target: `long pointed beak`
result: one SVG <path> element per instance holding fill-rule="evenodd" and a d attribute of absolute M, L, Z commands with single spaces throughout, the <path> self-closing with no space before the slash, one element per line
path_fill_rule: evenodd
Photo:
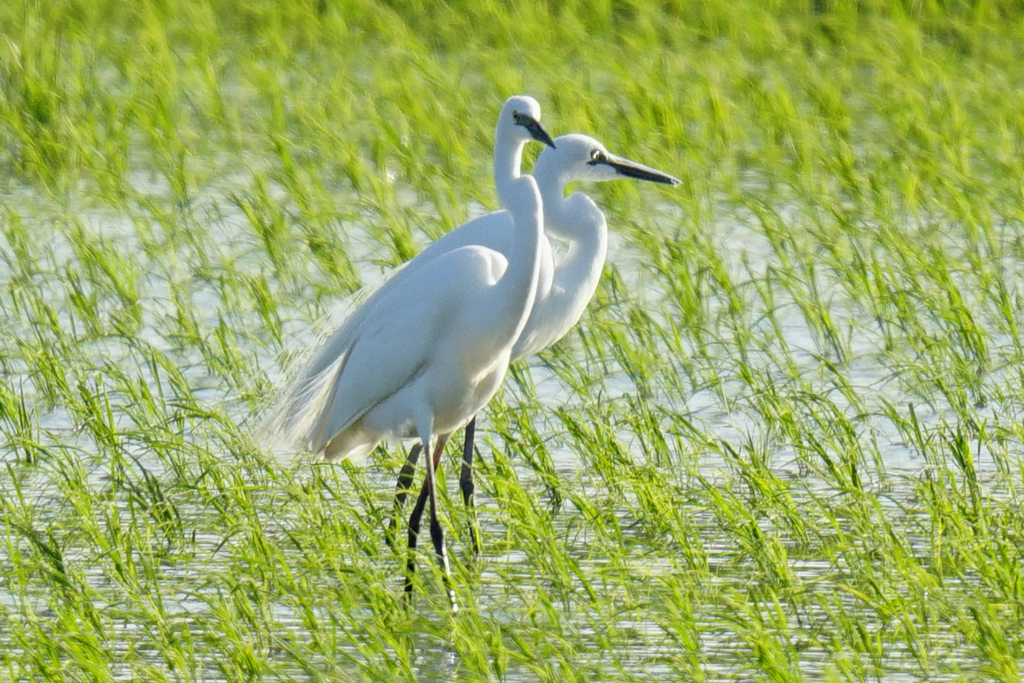
<path fill-rule="evenodd" d="M 656 169 L 613 154 L 607 154 L 605 159 L 598 163 L 604 163 L 612 167 L 621 175 L 642 180 L 672 185 L 678 185 L 682 182 L 674 177 Z"/>
<path fill-rule="evenodd" d="M 552 138 L 536 119 L 530 118 L 528 121 L 522 124 L 530 133 L 532 137 L 536 140 L 544 143 L 552 148 L 556 148 L 554 141 Z"/>

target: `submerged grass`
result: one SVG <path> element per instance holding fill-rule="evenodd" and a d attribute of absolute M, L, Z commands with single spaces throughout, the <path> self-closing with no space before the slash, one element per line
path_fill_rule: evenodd
<path fill-rule="evenodd" d="M 1014 3 L 519 3 L 514 10 L 487 3 L 59 2 L 0 6 L 0 301 L 5 323 L 0 342 L 0 680 L 751 680 L 1019 680 L 1024 654 L 1021 323 L 1024 144 L 1020 8 Z M 584 188 L 605 207 L 614 236 L 605 278 L 580 327 L 559 345 L 513 371 L 486 415 L 477 484 L 484 554 L 468 558 L 468 520 L 452 484 L 441 506 L 455 551 L 460 614 L 452 618 L 428 553 L 421 557 L 414 608 L 402 607 L 399 554 L 386 549 L 383 531 L 401 451 L 381 448 L 368 467 L 279 464 L 249 433 L 281 372 L 279 355 L 339 300 L 495 200 L 489 177 L 492 118 L 506 95 L 526 91 L 540 98 L 549 131 L 591 133 L 612 149 L 684 179 L 673 191 L 622 183 Z"/>

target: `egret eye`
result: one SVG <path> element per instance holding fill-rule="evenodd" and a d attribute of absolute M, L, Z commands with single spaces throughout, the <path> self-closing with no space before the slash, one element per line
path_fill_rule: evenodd
<path fill-rule="evenodd" d="M 513 115 L 514 122 L 518 125 L 522 125 L 522 119 L 521 114 L 517 111 L 513 111 L 512 115 Z"/>
<path fill-rule="evenodd" d="M 593 165 L 601 162 L 604 160 L 604 156 L 602 152 L 598 149 L 594 149 L 591 153 L 590 160 L 587 164 Z"/>

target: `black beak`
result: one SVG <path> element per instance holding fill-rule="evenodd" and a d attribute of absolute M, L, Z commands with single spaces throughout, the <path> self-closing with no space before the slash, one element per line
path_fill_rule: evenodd
<path fill-rule="evenodd" d="M 595 163 L 604 163 L 615 169 L 620 175 L 637 179 L 677 186 L 682 182 L 676 178 L 651 167 L 611 154 L 606 154 Z"/>
<path fill-rule="evenodd" d="M 521 123 L 530 133 L 532 137 L 536 140 L 544 143 L 552 148 L 556 147 L 552 138 L 536 119 L 528 118 L 525 122 Z"/>

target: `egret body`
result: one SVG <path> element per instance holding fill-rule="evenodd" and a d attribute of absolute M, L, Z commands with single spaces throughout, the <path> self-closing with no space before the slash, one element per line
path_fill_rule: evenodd
<path fill-rule="evenodd" d="M 454 609 L 458 608 L 450 582 L 444 535 L 437 518 L 434 479 L 435 460 L 450 434 L 463 426 L 489 401 L 503 380 L 515 344 L 533 306 L 539 269 L 539 244 L 542 237 L 541 198 L 533 177 L 523 176 L 506 187 L 508 212 L 516 228 L 515 244 L 507 255 L 473 244 L 445 253 L 416 270 L 377 299 L 373 310 L 365 313 L 348 350 L 326 369 L 320 379 L 326 391 L 322 411 L 311 434 L 314 447 L 328 459 L 358 458 L 369 452 L 385 437 L 416 437 L 427 455 L 423 494 L 429 502 L 431 535 Z M 419 504 L 410 520 L 409 546 L 416 545 L 423 505 Z M 435 457 L 430 457 L 430 442 L 435 435 L 439 438 Z M 410 574 L 414 567 L 411 556 L 408 567 Z"/>
<path fill-rule="evenodd" d="M 511 248 L 501 252 L 470 242 L 457 244 L 450 240 L 447 249 L 426 250 L 356 307 L 303 368 L 264 427 L 269 432 L 305 446 L 329 460 L 363 457 L 385 438 L 419 437 L 407 463 L 410 478 L 420 449 L 428 452 L 422 499 L 429 500 L 431 535 L 454 609 L 458 608 L 451 588 L 443 533 L 437 518 L 433 468 L 450 433 L 466 424 L 493 396 L 506 372 L 512 349 L 531 311 L 543 263 L 552 271 L 550 247 L 543 235 L 541 195 L 532 176 L 518 176 L 522 147 L 529 138 L 553 143 L 538 122 L 539 108 L 533 98 L 517 97 L 506 102 L 496 131 L 495 174 L 505 218 L 513 224 Z M 424 503 L 420 501 L 410 519 L 409 545 L 415 547 Z M 430 458 L 430 442 L 437 435 L 437 449 Z M 415 569 L 410 555 L 408 571 Z M 412 590 L 408 574 L 405 589 Z"/>

